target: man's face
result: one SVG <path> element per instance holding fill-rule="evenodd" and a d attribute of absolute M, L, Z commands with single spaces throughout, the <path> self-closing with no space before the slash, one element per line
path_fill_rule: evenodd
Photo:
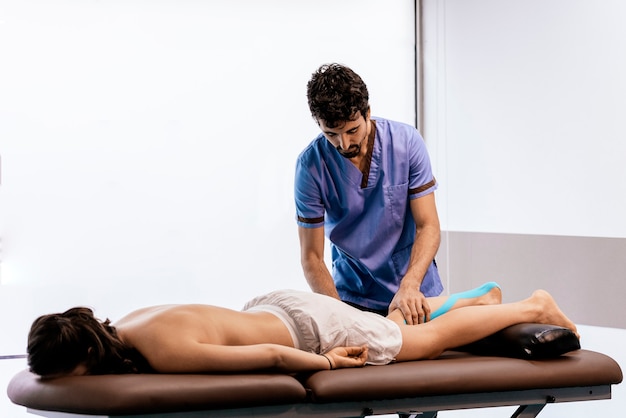
<path fill-rule="evenodd" d="M 334 128 L 328 127 L 323 120 L 318 119 L 318 123 L 325 137 L 338 151 L 341 155 L 348 159 L 356 157 L 361 153 L 362 146 L 368 137 L 370 132 L 369 113 L 363 117 L 358 111 L 353 119 L 340 123 Z"/>

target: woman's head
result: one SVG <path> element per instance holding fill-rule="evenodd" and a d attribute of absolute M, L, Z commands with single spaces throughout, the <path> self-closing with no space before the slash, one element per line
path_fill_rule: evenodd
<path fill-rule="evenodd" d="M 108 319 L 104 322 L 95 318 L 92 310 L 84 307 L 76 307 L 62 313 L 45 315 L 38 318 L 33 322 L 28 337 L 28 364 L 32 372 L 42 376 L 55 376 L 76 374 L 76 370 L 80 370 L 83 374 L 98 374 L 140 372 L 133 357 L 139 354 L 128 348 L 118 337 L 115 328 L 111 326 Z"/>

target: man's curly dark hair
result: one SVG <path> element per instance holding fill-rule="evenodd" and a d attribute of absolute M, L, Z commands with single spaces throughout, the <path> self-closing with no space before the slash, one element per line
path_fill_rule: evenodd
<path fill-rule="evenodd" d="M 333 128 L 346 121 L 355 119 L 357 112 L 365 117 L 369 109 L 369 95 L 366 85 L 358 74 L 349 68 L 340 64 L 323 64 L 312 76 L 307 85 L 307 97 L 310 110 L 314 119 L 323 121 L 328 127 Z"/>
<path fill-rule="evenodd" d="M 71 373 L 78 365 L 85 364 L 89 374 L 108 374 L 150 372 L 151 368 L 145 358 L 136 350 L 127 346 L 118 336 L 117 332 L 108 319 L 103 322 L 95 318 L 92 310 L 84 307 L 75 307 L 62 313 L 43 315 L 34 321 L 29 332 L 27 350 L 29 367 L 32 372 L 44 377 Z"/>

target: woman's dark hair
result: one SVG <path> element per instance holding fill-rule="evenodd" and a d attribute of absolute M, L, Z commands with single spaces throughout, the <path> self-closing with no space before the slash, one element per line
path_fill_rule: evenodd
<path fill-rule="evenodd" d="M 328 127 L 333 128 L 346 121 L 354 119 L 358 111 L 364 118 L 369 110 L 369 94 L 366 86 L 361 77 L 349 68 L 339 64 L 333 63 L 323 65 L 314 73 L 307 85 L 307 97 L 310 110 L 314 119 L 323 121 Z"/>
<path fill-rule="evenodd" d="M 44 315 L 38 318 L 33 322 L 28 337 L 28 364 L 32 372 L 42 376 L 60 375 L 69 373 L 82 363 L 86 366 L 89 374 L 103 374 L 147 372 L 151 370 L 145 358 L 136 350 L 125 345 L 119 338 L 115 329 L 108 319 L 103 322 L 95 318 L 92 310 L 84 307 L 75 307 L 63 313 Z"/>

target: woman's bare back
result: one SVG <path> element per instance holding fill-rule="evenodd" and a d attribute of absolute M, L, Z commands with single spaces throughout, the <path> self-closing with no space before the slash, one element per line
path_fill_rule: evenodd
<path fill-rule="evenodd" d="M 137 310 L 125 316 L 114 324 L 121 339 L 128 344 L 141 350 L 141 346 L 146 340 L 161 344 L 191 339 L 199 343 L 231 346 L 270 343 L 294 347 L 290 333 L 280 319 L 271 313 L 263 312 L 242 312 L 216 306 L 196 304 L 190 305 L 164 305 L 149 307 Z"/>

